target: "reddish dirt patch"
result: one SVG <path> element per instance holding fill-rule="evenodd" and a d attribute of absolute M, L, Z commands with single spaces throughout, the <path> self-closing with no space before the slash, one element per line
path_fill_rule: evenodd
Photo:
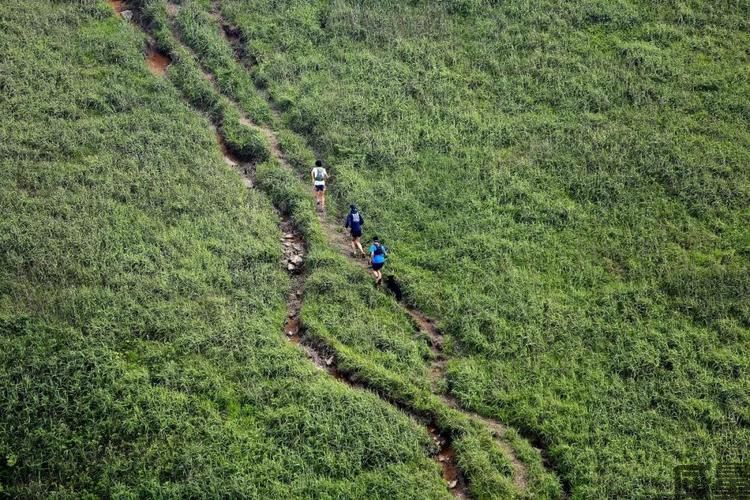
<path fill-rule="evenodd" d="M 450 444 L 448 440 L 441 436 L 437 428 L 430 426 L 427 429 L 435 443 L 439 448 L 436 458 L 442 469 L 442 476 L 454 496 L 461 499 L 465 499 L 469 498 L 466 483 L 457 465 L 455 451 Z"/>
<path fill-rule="evenodd" d="M 300 322 L 299 317 L 294 316 L 292 317 L 288 317 L 284 325 L 284 330 L 286 335 L 291 342 L 295 344 L 299 344 L 301 340 L 300 331 Z"/>
<path fill-rule="evenodd" d="M 168 67 L 172 61 L 168 56 L 158 51 L 154 47 L 150 47 L 147 57 L 147 62 L 149 70 L 155 75 L 160 76 L 165 76 Z"/>
<path fill-rule="evenodd" d="M 124 10 L 126 10 L 125 2 L 121 0 L 108 0 L 108 2 L 113 9 L 119 14 L 120 13 Z"/>

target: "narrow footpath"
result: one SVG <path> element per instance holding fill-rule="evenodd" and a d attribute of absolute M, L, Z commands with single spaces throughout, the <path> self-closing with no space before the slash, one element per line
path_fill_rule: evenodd
<path fill-rule="evenodd" d="M 302 308 L 306 275 L 304 269 L 306 246 L 303 236 L 296 228 L 289 217 L 277 209 L 283 254 L 282 264 L 290 275 L 291 285 L 287 295 L 287 317 L 283 326 L 283 333 L 288 340 L 302 350 L 315 366 L 336 379 L 358 390 L 368 390 L 359 383 L 343 375 L 336 369 L 334 356 L 326 356 L 310 345 L 302 342 L 300 313 Z M 456 456 L 449 439 L 435 427 L 424 423 L 421 418 L 402 407 L 398 408 L 409 415 L 417 422 L 420 422 L 431 436 L 438 450 L 433 457 L 441 467 L 444 481 L 455 498 L 470 499 L 466 483 L 456 463 Z M 231 153 L 216 123 L 212 127 L 222 153 L 225 164 L 233 169 L 241 176 L 246 187 L 255 190 L 255 165 L 249 162 L 243 162 Z M 148 68 L 154 75 L 164 77 L 171 62 L 169 56 L 158 51 L 151 37 L 146 33 L 149 43 L 146 62 Z M 270 129 L 258 126 L 250 121 L 234 102 L 232 104 L 242 117 L 242 123 L 261 132 L 268 141 L 273 156 L 286 168 L 292 169 L 281 152 L 276 135 Z M 126 2 L 115 0 L 108 0 L 113 9 L 127 21 L 132 21 L 132 12 L 128 10 Z M 178 13 L 179 6 L 170 3 L 167 10 L 171 18 Z M 174 35 L 189 52 L 194 53 L 180 38 L 178 30 L 171 26 Z M 205 71 L 205 78 L 214 85 L 215 90 L 219 93 L 214 76 Z M 394 402 L 381 398 L 390 404 Z"/>
<path fill-rule="evenodd" d="M 337 370 L 334 356 L 327 355 L 304 341 L 300 314 L 303 304 L 306 275 L 305 264 L 307 245 L 302 235 L 296 228 L 290 218 L 281 211 L 277 210 L 281 235 L 280 241 L 283 251 L 283 265 L 290 277 L 290 288 L 287 295 L 287 317 L 283 326 L 283 335 L 305 353 L 314 365 L 333 377 L 359 390 L 366 390 L 360 383 L 344 375 Z M 526 491 L 528 474 L 525 466 L 516 456 L 505 436 L 507 429 L 502 423 L 464 410 L 455 399 L 441 391 L 439 382 L 444 378 L 447 359 L 443 351 L 443 337 L 434 320 L 404 301 L 397 282 L 392 276 L 385 280 L 386 286 L 406 313 L 410 316 L 415 329 L 428 339 L 434 360 L 430 369 L 432 391 L 447 406 L 463 414 L 488 430 L 493 436 L 496 443 L 511 463 L 513 470 L 513 482 L 520 493 Z M 456 462 L 455 452 L 447 435 L 415 414 L 381 395 L 381 399 L 393 404 L 422 424 L 432 437 L 438 451 L 433 458 L 440 464 L 448 488 L 456 498 L 470 498 L 467 483 Z M 230 153 L 216 123 L 213 128 L 223 155 L 225 163 L 239 174 L 247 188 L 255 189 L 255 164 L 241 161 Z M 319 211 L 318 216 L 330 245 L 340 251 L 353 263 L 366 269 L 369 265 L 364 260 L 351 257 L 349 243 L 344 233 Z M 281 166 L 290 171 L 295 172 L 282 152 L 276 133 L 270 128 L 251 122 L 235 102 L 231 102 L 242 118 L 242 124 L 258 131 L 266 138 L 271 154 Z M 214 1 L 212 16 L 222 28 L 222 33 L 234 49 L 238 60 L 243 64 L 242 44 L 239 38 L 239 30 L 226 23 L 219 13 L 218 2 Z M 171 61 L 168 55 L 157 52 L 151 38 L 146 59 L 149 70 L 155 75 L 164 76 Z M 192 50 L 183 42 L 174 21 L 180 7 L 169 2 L 167 10 L 170 20 L 170 27 L 176 39 L 192 54 Z M 108 0 L 113 9 L 127 20 L 132 19 L 132 12 L 128 15 L 127 4 L 116 0 Z M 221 94 L 214 76 L 202 65 L 205 79 L 212 83 L 217 94 Z M 261 92 L 277 119 L 281 117 L 267 93 Z"/>
<path fill-rule="evenodd" d="M 407 303 L 402 296 L 398 283 L 393 276 L 384 276 L 384 283 L 394 296 L 401 307 L 411 318 L 416 329 L 429 340 L 433 361 L 429 371 L 432 391 L 449 407 L 462 413 L 489 430 L 511 463 L 513 470 L 513 483 L 521 492 L 527 489 L 527 472 L 524 464 L 518 459 L 509 443 L 504 438 L 508 428 L 504 424 L 463 409 L 454 398 L 439 391 L 439 381 L 445 378 L 445 370 L 448 361 L 443 351 L 443 336 L 437 327 L 435 320 Z M 325 212 L 318 211 L 318 217 L 331 246 L 336 248 L 352 262 L 366 270 L 370 270 L 368 261 L 351 256 L 349 240 L 339 226 L 327 219 Z M 221 26 L 223 35 L 234 49 L 237 60 L 246 65 L 242 56 L 243 47 L 240 38 L 240 30 L 226 22 L 221 16 L 219 10 L 219 1 L 215 0 L 213 4 L 212 16 Z M 281 165 L 293 172 L 293 168 L 286 159 L 280 147 L 275 132 L 266 127 L 258 127 L 269 142 L 273 155 Z M 262 93 L 277 121 L 281 122 L 280 113 L 266 92 Z M 444 459 L 440 463 L 455 463 L 454 459 Z M 454 480 L 448 482 L 453 485 Z"/>

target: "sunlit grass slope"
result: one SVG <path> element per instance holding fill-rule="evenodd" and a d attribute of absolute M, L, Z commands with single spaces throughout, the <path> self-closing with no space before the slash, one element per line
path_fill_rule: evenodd
<path fill-rule="evenodd" d="M 378 232 L 392 248 L 391 270 L 396 273 L 409 299 L 442 319 L 455 356 L 449 367 L 449 390 L 466 405 L 515 425 L 548 447 L 552 463 L 578 496 L 635 496 L 671 490 L 672 467 L 679 463 L 747 460 L 750 447 L 750 153 L 750 5 L 746 2 L 660 2 L 579 0 L 572 2 L 396 2 L 223 0 L 223 16 L 240 28 L 256 84 L 269 90 L 291 128 L 305 135 L 330 163 L 339 208 L 357 201 L 368 218 L 368 236 Z"/>
<path fill-rule="evenodd" d="M 255 181 L 279 209 L 291 219 L 306 242 L 307 251 L 303 309 L 301 316 L 305 343 L 315 345 L 323 357 L 333 359 L 339 373 L 378 392 L 383 397 L 434 425 L 451 444 L 464 479 L 468 482 L 468 492 L 475 498 L 558 498 L 561 486 L 555 475 L 544 468 L 538 452 L 512 430 L 505 432 L 506 449 L 495 441 L 487 428 L 475 424 L 465 414 L 451 409 L 430 391 L 430 381 L 426 369 L 430 353 L 423 335 L 418 335 L 402 307 L 391 297 L 374 288 L 371 277 L 334 248 L 315 211 L 312 193 L 295 175 L 292 168 L 306 172 L 315 157 L 303 139 L 282 127 L 274 115 L 270 124 L 289 165 L 285 166 L 273 158 L 256 166 Z M 236 59 L 228 40 L 222 36 L 218 20 L 208 10 L 213 6 L 206 2 L 183 2 L 178 9 L 161 0 L 148 0 L 139 5 L 143 25 L 176 62 L 168 77 L 196 107 L 212 110 L 211 102 L 220 104 L 216 119 L 225 121 L 228 116 L 222 103 L 231 98 L 239 109 L 257 123 L 264 123 L 271 111 L 266 102 L 261 108 L 256 103 L 264 98 L 256 92 L 250 76 Z M 192 82 L 205 81 L 197 64 L 209 72 L 216 85 L 213 90 L 195 92 L 200 86 Z M 512 465 L 508 449 L 524 466 L 519 473 Z M 211 94 L 212 98 L 195 100 L 194 96 Z"/>
<path fill-rule="evenodd" d="M 432 445 L 424 429 L 373 395 L 352 390 L 322 374 L 280 337 L 288 280 L 281 267 L 278 223 L 267 198 L 244 188 L 237 175 L 223 164 L 207 119 L 189 110 L 169 81 L 148 74 L 143 59 L 144 40 L 138 29 L 122 21 L 102 2 L 24 0 L 0 4 L 0 382 L 0 496 L 189 497 L 448 497 L 437 466 L 426 454 Z"/>

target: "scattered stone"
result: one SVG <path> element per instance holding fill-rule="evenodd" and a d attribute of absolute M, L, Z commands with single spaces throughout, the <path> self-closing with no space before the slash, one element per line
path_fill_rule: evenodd
<path fill-rule="evenodd" d="M 333 356 L 329 357 L 330 358 L 325 359 L 325 362 L 327 366 L 331 366 L 333 362 L 334 358 Z"/>
<path fill-rule="evenodd" d="M 294 271 L 296 268 L 295 264 L 289 263 L 287 267 L 288 271 Z"/>
<path fill-rule="evenodd" d="M 299 265 L 303 263 L 303 258 L 299 255 L 294 255 L 290 258 L 290 262 L 296 265 Z"/>
<path fill-rule="evenodd" d="M 127 21 L 131 21 L 133 17 L 133 12 L 130 10 L 125 10 L 121 12 L 121 16 Z"/>
<path fill-rule="evenodd" d="M 294 336 L 294 332 L 293 331 L 289 331 L 285 334 L 289 337 L 290 337 Z"/>
<path fill-rule="evenodd" d="M 458 482 L 457 480 L 452 480 L 454 481 L 450 481 L 448 484 L 449 489 L 455 489 L 457 486 Z"/>

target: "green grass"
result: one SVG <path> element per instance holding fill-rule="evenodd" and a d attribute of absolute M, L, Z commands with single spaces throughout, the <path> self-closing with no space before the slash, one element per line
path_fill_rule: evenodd
<path fill-rule="evenodd" d="M 175 24 L 186 44 L 190 46 L 199 56 L 205 66 L 216 78 L 218 86 L 222 93 L 237 102 L 253 121 L 257 123 L 270 123 L 271 114 L 265 101 L 257 92 L 251 79 L 245 70 L 235 59 L 232 48 L 222 40 L 219 31 L 219 26 L 214 23 L 205 10 L 198 3 L 188 2 L 182 2 L 183 6 L 179 9 Z"/>
<path fill-rule="evenodd" d="M 750 447 L 747 348 L 750 337 L 750 107 L 747 48 L 750 8 L 746 2 L 646 3 L 641 1 L 544 3 L 447 2 L 441 3 L 224 0 L 222 13 L 242 30 L 256 85 L 266 88 L 283 111 L 286 125 L 304 136 L 332 165 L 334 207 L 357 201 L 368 220 L 368 236 L 378 232 L 393 250 L 390 266 L 410 301 L 440 318 L 452 352 L 448 383 L 450 391 L 465 405 L 510 423 L 547 446 L 553 464 L 577 496 L 592 498 L 647 495 L 672 490 L 672 467 L 679 463 L 747 460 Z M 332 336 L 363 355 L 371 350 L 367 341 L 329 327 Z M 390 370 L 405 374 L 412 364 L 409 357 L 388 359 Z"/>
<path fill-rule="evenodd" d="M 513 496 L 554 497 L 559 495 L 560 487 L 556 477 L 543 469 L 539 455 L 525 442 L 516 435 L 510 442 L 522 461 L 527 463 L 529 484 L 526 491 L 520 493 L 511 483 L 512 471 L 507 458 L 493 442 L 487 430 L 476 426 L 461 414 L 449 409 L 430 392 L 425 362 L 431 357 L 424 337 L 417 336 L 405 313 L 392 299 L 374 290 L 369 277 L 332 250 L 315 215 L 312 197 L 290 170 L 285 169 L 274 159 L 256 166 L 257 185 L 268 194 L 279 210 L 288 215 L 305 237 L 308 249 L 306 268 L 307 274 L 302 317 L 306 339 L 336 357 L 339 370 L 375 390 L 385 398 L 436 424 L 454 440 L 461 469 L 469 480 L 471 493 L 480 498 L 507 498 Z M 197 2 L 183 2 L 182 12 L 188 12 L 203 23 L 199 30 L 204 36 L 197 38 L 188 38 L 189 47 L 199 55 L 198 59 L 204 67 L 212 67 L 213 54 L 229 51 L 229 44 L 219 33 L 214 21 L 206 13 L 207 6 Z M 287 130 L 279 129 L 277 134 L 282 148 L 292 167 L 305 174 L 314 156 L 302 138 Z M 146 11 L 164 11 L 157 0 Z M 251 115 L 252 111 L 239 104 L 239 108 Z M 157 33 L 165 21 L 154 25 Z M 207 52 L 202 46 L 214 47 Z"/>
<path fill-rule="evenodd" d="M 288 213 L 303 233 L 308 244 L 307 273 L 302 314 L 305 339 L 326 355 L 334 355 L 337 369 L 343 374 L 367 386 L 387 399 L 434 424 L 451 437 L 461 470 L 469 481 L 470 492 L 478 498 L 554 498 L 560 496 L 560 485 L 555 475 L 543 469 L 540 456 L 528 443 L 512 432 L 508 440 L 517 457 L 525 464 L 528 472 L 528 488 L 520 493 L 511 483 L 512 470 L 508 459 L 494 442 L 487 429 L 473 423 L 464 415 L 449 408 L 430 392 L 424 359 L 430 355 L 424 339 L 417 337 L 404 312 L 390 297 L 373 289 L 370 278 L 360 269 L 332 250 L 314 213 L 312 195 L 294 178 L 294 174 L 273 160 L 257 166 L 257 182 L 280 209 Z"/>
<path fill-rule="evenodd" d="M 238 159 L 250 162 L 263 162 L 269 157 L 268 145 L 258 130 L 245 126 L 241 116 L 234 104 L 221 94 L 207 78 L 196 57 L 180 43 L 171 30 L 165 3 L 157 0 L 143 0 L 139 6 L 143 17 L 142 21 L 153 36 L 157 48 L 170 56 L 172 62 L 168 69 L 168 78 L 182 94 L 185 99 L 196 108 L 204 113 L 217 125 L 227 147 Z M 262 112 L 267 115 L 268 111 L 265 107 Z M 255 96 L 255 103 L 262 98 Z"/>
<path fill-rule="evenodd" d="M 747 348 L 750 341 L 750 159 L 748 59 L 750 5 L 739 1 L 652 4 L 633 0 L 553 3 L 222 0 L 222 14 L 241 29 L 252 71 L 240 66 L 208 11 L 211 1 L 182 1 L 178 17 L 169 20 L 162 0 L 132 0 L 157 45 L 173 59 L 165 80 L 149 75 L 143 61 L 144 37 L 101 2 L 23 2 L 0 10 L 0 322 L 0 493 L 15 496 L 79 496 L 448 498 L 425 429 L 380 397 L 438 424 L 451 438 L 474 497 L 499 499 L 515 495 L 509 462 L 484 429 L 447 407 L 428 388 L 429 348 L 393 299 L 373 289 L 370 278 L 331 248 L 316 217 L 308 188 L 271 158 L 263 135 L 243 125 L 237 108 L 257 122 L 273 125 L 289 162 L 306 181 L 316 148 L 334 173 L 330 217 L 355 200 L 368 218 L 367 235 L 382 234 L 393 253 L 387 269 L 396 276 L 408 300 L 441 319 L 449 356 L 447 388 L 463 405 L 513 425 L 507 438 L 529 473 L 528 497 L 557 497 L 559 479 L 547 471 L 523 435 L 543 444 L 557 473 L 579 498 L 630 497 L 669 492 L 675 463 L 747 460 L 750 447 Z M 308 240 L 307 283 L 302 317 L 308 339 L 336 357 L 338 369 L 380 394 L 351 389 L 321 373 L 281 338 L 288 278 L 280 265 L 279 231 L 271 203 L 290 216 Z M 209 122 L 218 126 L 232 152 L 257 164 L 258 191 L 248 191 L 222 161 Z M 278 124 L 255 87 L 267 89 L 284 118 Z"/>
<path fill-rule="evenodd" d="M 288 278 L 281 266 L 278 220 L 266 195 L 245 189 L 236 173 L 224 165 L 208 120 L 184 104 L 181 94 L 203 111 L 227 113 L 211 87 L 202 89 L 187 53 L 175 60 L 166 80 L 150 75 L 143 60 L 144 38 L 137 28 L 120 20 L 103 2 L 23 2 L 0 7 L 0 118 L 0 363 L 0 494 L 25 497 L 411 497 L 448 498 L 437 464 L 427 456 L 433 447 L 423 427 L 370 392 L 352 390 L 317 370 L 281 337 Z"/>

